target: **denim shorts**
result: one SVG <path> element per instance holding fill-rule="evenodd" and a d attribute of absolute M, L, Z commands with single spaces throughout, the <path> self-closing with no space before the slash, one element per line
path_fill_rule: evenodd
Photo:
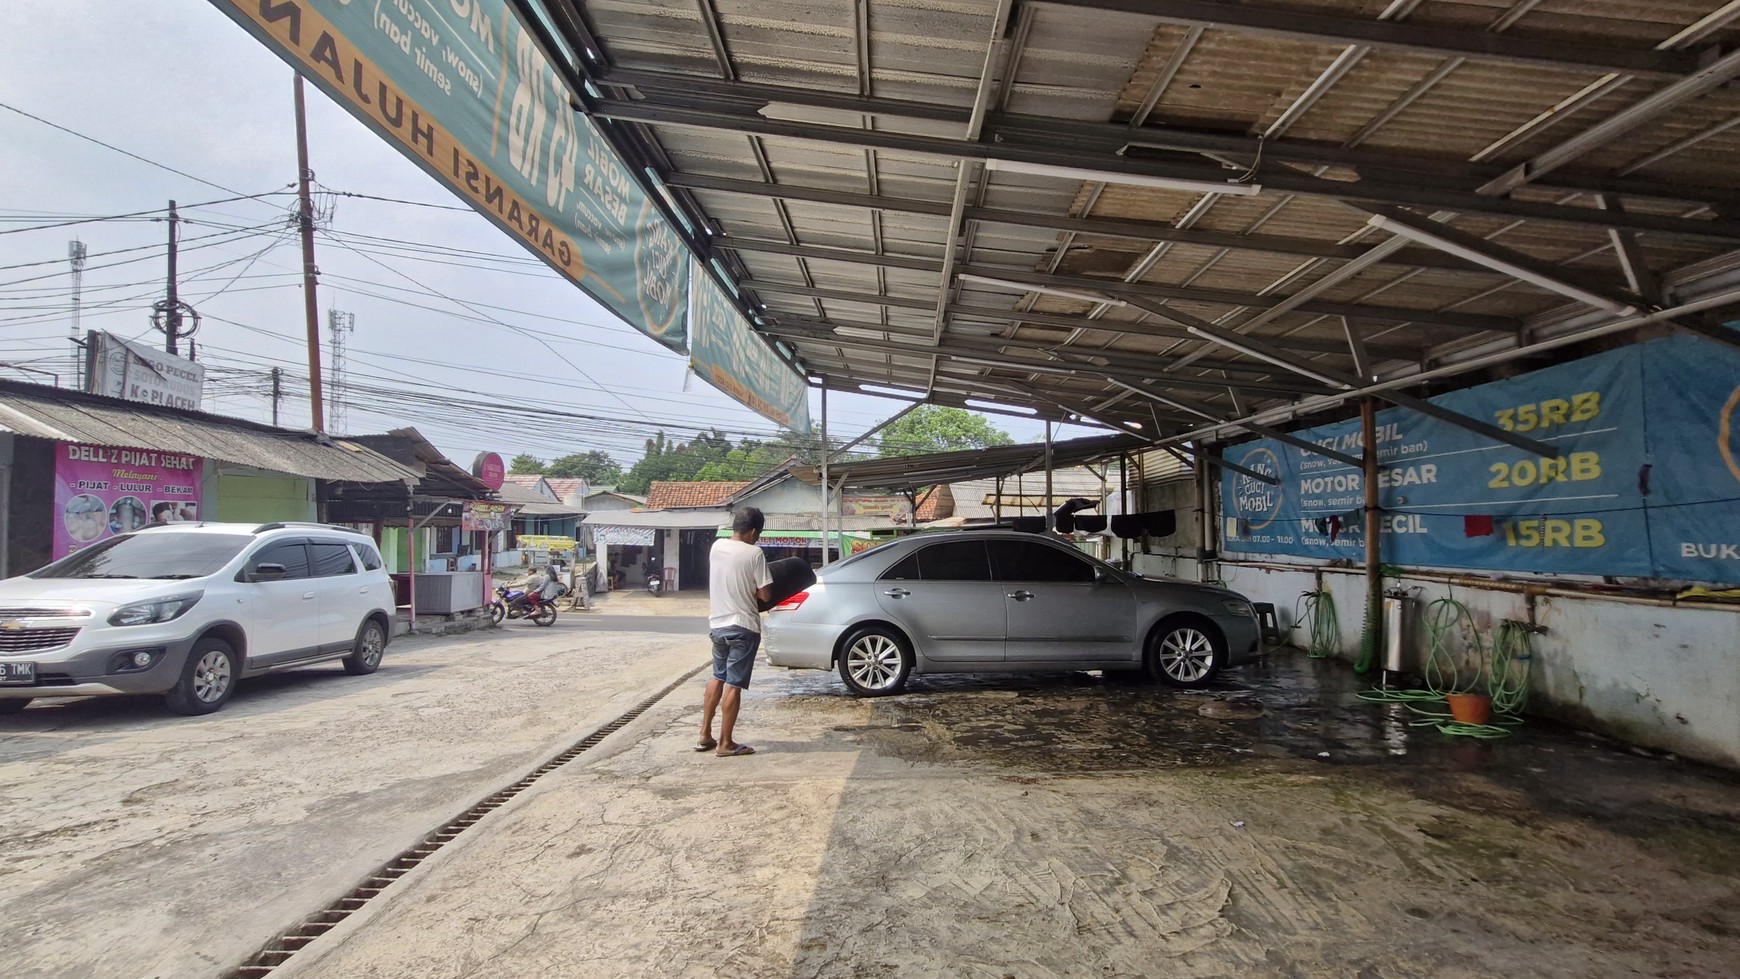
<path fill-rule="evenodd" d="M 761 639 L 760 633 L 738 626 L 730 626 L 723 628 L 710 630 L 714 678 L 728 685 L 742 689 L 749 688 L 755 658 Z"/>

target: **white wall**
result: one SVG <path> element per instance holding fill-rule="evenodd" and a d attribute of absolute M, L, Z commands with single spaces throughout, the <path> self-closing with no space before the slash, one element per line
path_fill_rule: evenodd
<path fill-rule="evenodd" d="M 1740 608 L 1674 607 L 1609 599 L 1547 594 L 1536 597 L 1536 621 L 1548 630 L 1534 639 L 1530 710 L 1642 745 L 1740 769 Z M 1422 589 L 1408 621 L 1405 668 L 1417 671 L 1426 659 L 1426 636 L 1418 614 L 1425 604 L 1447 595 L 1466 604 L 1483 634 L 1490 637 L 1503 619 L 1527 620 L 1528 604 L 1524 594 L 1406 576 L 1400 583 Z M 1227 585 L 1255 601 L 1273 603 L 1283 631 L 1292 626 L 1300 594 L 1316 589 L 1317 576 L 1310 568 L 1282 571 L 1224 562 L 1217 566 Z M 1350 660 L 1358 653 L 1365 603 L 1365 582 L 1362 569 L 1322 569 L 1323 586 L 1333 595 L 1339 622 L 1343 655 Z M 1294 639 L 1303 645 L 1309 635 L 1302 625 Z"/>

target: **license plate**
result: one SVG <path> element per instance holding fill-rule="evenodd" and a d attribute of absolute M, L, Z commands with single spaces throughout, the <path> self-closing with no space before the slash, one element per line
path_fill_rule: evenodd
<path fill-rule="evenodd" d="M 36 676 L 36 662 L 0 662 L 0 685 L 35 685 L 37 681 Z"/>

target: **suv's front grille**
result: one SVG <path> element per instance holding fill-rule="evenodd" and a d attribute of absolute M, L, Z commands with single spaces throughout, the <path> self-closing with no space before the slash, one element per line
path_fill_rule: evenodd
<path fill-rule="evenodd" d="M 12 607 L 0 608 L 0 620 L 19 618 L 74 617 L 87 617 L 91 615 L 90 610 L 81 608 Z"/>
<path fill-rule="evenodd" d="M 0 629 L 0 654 L 26 652 L 52 649 L 67 645 L 80 631 L 78 627 L 66 628 L 25 629 L 10 631 Z"/>

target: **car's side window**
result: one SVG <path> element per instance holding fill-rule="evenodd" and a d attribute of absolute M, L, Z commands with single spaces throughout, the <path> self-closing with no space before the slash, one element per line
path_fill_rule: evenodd
<path fill-rule="evenodd" d="M 1001 540 L 989 542 L 997 580 L 1011 582 L 1092 582 L 1096 580 L 1094 566 L 1086 560 L 1061 549 L 1032 541 Z"/>
<path fill-rule="evenodd" d="M 917 553 L 923 579 L 929 581 L 991 581 L 990 569 L 983 541 L 953 541 L 928 546 Z"/>
<path fill-rule="evenodd" d="M 247 570 L 251 572 L 257 570 L 261 564 L 275 564 L 284 566 L 286 579 L 306 578 L 310 576 L 310 570 L 306 546 L 301 540 L 275 543 L 264 547 L 253 556 L 248 563 Z"/>
<path fill-rule="evenodd" d="M 313 576 L 318 577 L 326 577 L 353 574 L 357 571 L 356 563 L 349 546 L 343 543 L 314 542 L 309 545 L 313 558 Z"/>
<path fill-rule="evenodd" d="M 918 580 L 922 578 L 918 560 L 918 551 L 899 561 L 882 575 L 882 580 Z"/>
<path fill-rule="evenodd" d="M 373 546 L 366 544 L 355 544 L 354 548 L 361 561 L 363 569 L 369 571 L 381 570 L 382 562 L 377 551 Z"/>

